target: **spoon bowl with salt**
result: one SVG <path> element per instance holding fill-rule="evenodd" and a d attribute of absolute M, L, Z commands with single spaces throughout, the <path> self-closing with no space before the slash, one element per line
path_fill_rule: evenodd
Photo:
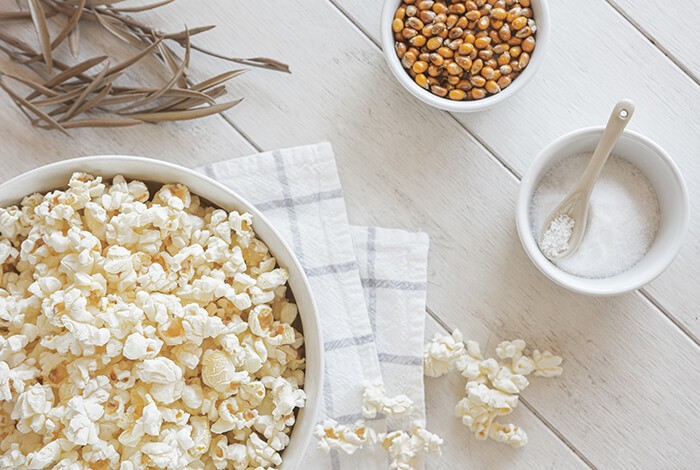
<path fill-rule="evenodd" d="M 543 225 L 539 240 L 539 245 L 542 252 L 551 261 L 563 259 L 575 252 L 581 243 L 586 230 L 590 197 L 601 172 L 621 134 L 634 113 L 635 105 L 631 100 L 622 100 L 617 103 L 612 112 L 604 131 L 587 167 L 575 186 L 556 208 L 551 212 Z"/>

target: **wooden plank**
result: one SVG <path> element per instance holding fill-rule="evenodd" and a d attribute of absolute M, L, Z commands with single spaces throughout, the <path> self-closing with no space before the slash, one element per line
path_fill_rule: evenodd
<path fill-rule="evenodd" d="M 439 378 L 426 378 L 426 407 L 428 414 L 428 429 L 446 439 L 442 457 L 438 459 L 426 458 L 426 469 L 486 468 L 529 469 L 560 468 L 571 469 L 589 467 L 565 446 L 552 446 L 550 442 L 557 439 L 549 428 L 521 403 L 517 410 L 503 422 L 513 422 L 520 426 L 528 433 L 529 441 L 525 447 L 517 449 L 491 441 L 478 441 L 454 414 L 454 407 L 465 393 L 465 379 L 455 372 Z M 429 315 L 426 319 L 426 340 L 431 338 L 436 332 L 443 334 L 447 331 Z M 532 381 L 546 380 L 537 378 Z"/>
<path fill-rule="evenodd" d="M 638 106 L 630 128 L 654 140 L 666 150 L 681 168 L 689 188 L 691 201 L 700 198 L 700 165 L 696 154 L 700 144 L 700 134 L 697 130 L 696 118 L 700 110 L 700 87 L 650 43 L 627 21 L 603 0 L 592 0 L 586 4 L 586 18 L 596 22 L 593 28 L 590 21 L 580 21 L 580 5 L 573 0 L 563 0 L 549 3 L 553 25 L 547 56 L 536 76 L 519 94 L 497 108 L 477 114 L 456 115 L 460 122 L 520 176 L 542 148 L 558 137 L 579 128 L 604 124 L 614 103 L 624 97 L 633 99 Z M 695 281 L 700 274 L 700 219 L 692 208 L 690 232 L 682 251 L 668 271 L 643 290 L 653 298 L 699 343 L 700 339 L 700 317 L 697 313 L 700 297 Z M 377 44 L 382 0 L 334 0 Z M 668 30 L 673 22 L 683 22 L 674 15 L 667 15 L 661 27 Z M 644 4 L 647 9 L 653 2 L 630 2 L 635 5 Z M 683 42 L 682 47 L 691 47 L 691 40 Z M 693 29 L 689 27 L 676 27 L 680 31 Z M 614 35 L 600 33 L 614 31 Z"/>
<path fill-rule="evenodd" d="M 626 0 L 607 0 L 611 5 L 617 9 L 658 47 L 664 51 L 671 59 L 693 76 L 696 82 L 700 81 L 700 57 L 695 50 L 694 45 L 700 42 L 700 31 L 695 23 L 695 15 L 698 5 L 695 0 L 677 0 L 670 4 L 662 2 Z"/>
<path fill-rule="evenodd" d="M 451 117 L 421 105 L 406 95 L 389 74 L 378 50 L 326 1 L 309 1 L 304 9 L 292 8 L 282 0 L 270 1 L 265 10 L 265 24 L 274 25 L 274 34 L 261 34 L 260 13 L 242 4 L 219 0 L 193 6 L 184 3 L 161 19 L 173 24 L 196 18 L 203 24 L 214 22 L 225 25 L 199 38 L 205 47 L 218 48 L 229 43 L 238 55 L 263 54 L 291 62 L 293 76 L 260 72 L 250 73 L 235 84 L 252 104 L 230 118 L 263 149 L 328 140 L 335 146 L 352 222 L 425 229 L 432 237 L 430 305 L 451 326 L 456 326 L 486 344 L 504 336 L 521 335 L 544 347 L 556 347 L 568 361 L 565 378 L 535 386 L 526 397 L 541 414 L 597 466 L 661 467 L 692 467 L 696 461 L 695 442 L 684 429 L 696 428 L 700 420 L 700 409 L 689 401 L 700 385 L 700 377 L 685 372 L 700 362 L 700 350 L 639 294 L 613 299 L 594 299 L 577 296 L 552 285 L 531 265 L 518 244 L 512 216 L 518 181 L 471 139 Z M 489 142 L 495 145 L 536 146 L 557 134 L 533 118 L 542 133 L 534 136 L 512 129 L 513 139 L 502 139 L 503 125 Z M 220 70 L 221 64 L 195 56 L 193 70 Z M 551 127 L 569 125 L 559 112 L 552 118 Z M 490 119 L 494 111 L 468 118 L 477 123 Z M 608 113 L 607 104 L 600 112 L 601 120 Z M 675 423 L 663 428 L 656 423 Z"/>

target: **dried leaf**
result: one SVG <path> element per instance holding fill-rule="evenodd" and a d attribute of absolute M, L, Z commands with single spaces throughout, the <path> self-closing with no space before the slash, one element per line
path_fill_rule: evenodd
<path fill-rule="evenodd" d="M 106 56 L 99 56 L 86 60 L 65 70 L 64 71 L 48 80 L 44 85 L 48 88 L 52 88 L 59 84 L 60 84 L 73 77 L 81 77 L 82 74 L 88 70 L 104 61 L 109 57 Z M 90 80 L 89 77 L 84 77 L 84 81 Z"/>
<path fill-rule="evenodd" d="M 110 5 L 122 2 L 127 0 L 88 0 L 86 4 L 87 7 L 91 8 L 105 6 L 110 6 Z M 62 4 L 73 6 L 77 5 L 79 2 L 79 0 L 59 0 L 61 5 Z M 54 3 L 59 3 L 54 0 L 53 4 Z M 58 5 L 53 5 L 54 7 L 58 7 Z"/>
<path fill-rule="evenodd" d="M 221 95 L 214 96 L 214 93 L 202 93 L 197 91 L 180 89 L 172 89 L 162 96 L 174 96 L 177 98 L 169 100 L 158 106 L 149 110 L 151 112 L 155 112 L 174 109 L 188 109 L 203 104 L 215 104 L 215 98 Z"/>
<path fill-rule="evenodd" d="M 69 43 L 69 47 L 72 55 L 75 60 L 79 57 L 80 43 L 80 25 L 76 24 L 70 34 L 68 39 Z"/>
<path fill-rule="evenodd" d="M 134 93 L 114 94 L 116 86 L 112 88 L 113 95 L 105 98 L 100 105 L 101 110 L 106 106 L 127 103 L 140 98 L 148 93 Z"/>
<path fill-rule="evenodd" d="M 81 105 L 73 114 L 77 116 L 82 114 L 86 112 L 92 108 L 102 103 L 105 98 L 112 90 L 111 84 L 107 84 L 101 91 Z"/>
<path fill-rule="evenodd" d="M 165 86 L 156 92 L 123 108 L 119 110 L 120 113 L 129 110 L 144 106 L 152 102 L 157 99 L 170 89 L 176 84 L 180 77 L 182 77 L 185 70 L 189 64 L 191 50 L 189 46 L 189 37 L 187 37 L 185 55 L 181 65 L 173 76 Z"/>
<path fill-rule="evenodd" d="M 73 14 L 54 40 L 51 45 L 51 48 L 54 49 L 58 47 L 74 30 L 77 26 L 80 19 L 87 0 L 80 0 L 80 2 L 76 8 Z M 75 53 L 73 57 L 78 57 Z M 71 48 L 72 51 L 72 45 Z"/>
<path fill-rule="evenodd" d="M 143 45 L 143 41 L 135 36 L 133 33 L 125 29 L 118 25 L 110 19 L 107 19 L 106 17 L 94 10 L 92 12 L 95 16 L 100 24 L 108 31 L 118 38 L 126 42 L 139 47 Z"/>
<path fill-rule="evenodd" d="M 0 11 L 0 20 L 9 20 L 7 21 L 16 20 L 27 20 L 31 19 L 31 13 L 27 11 L 22 10 L 20 1 L 17 0 L 17 4 L 20 11 Z M 45 16 L 47 19 L 54 16 L 59 12 L 51 10 L 52 11 L 46 12 Z"/>
<path fill-rule="evenodd" d="M 163 35 L 163 38 L 177 41 L 183 43 L 185 42 L 187 38 L 210 30 L 216 27 L 216 25 L 208 25 L 206 26 L 198 27 L 190 29 L 186 29 L 182 31 L 176 33 L 172 33 Z"/>
<path fill-rule="evenodd" d="M 107 64 L 102 70 L 95 78 L 76 99 L 73 104 L 66 113 L 62 116 L 61 121 L 65 121 L 68 120 L 75 115 L 76 112 L 79 107 L 93 91 L 99 88 L 103 84 L 105 76 L 109 70 L 109 66 Z"/>
<path fill-rule="evenodd" d="M 181 110 L 190 109 L 203 104 L 207 104 L 207 101 L 212 102 L 217 98 L 226 94 L 226 89 L 224 85 L 217 87 L 206 93 L 208 100 L 206 101 L 202 99 L 198 98 L 191 98 L 179 101 L 163 108 L 163 110 Z"/>
<path fill-rule="evenodd" d="M 62 132 L 67 135 L 67 133 L 64 127 L 34 105 L 14 92 L 13 90 L 6 86 L 1 77 L 0 80 L 0 86 L 17 104 L 22 106 L 33 113 L 39 118 L 45 121 L 49 126 Z"/>
<path fill-rule="evenodd" d="M 0 20 L 22 20 L 31 19 L 31 15 L 29 12 L 15 11 L 0 11 Z"/>
<path fill-rule="evenodd" d="M 142 124 L 144 122 L 136 119 L 122 118 L 95 118 L 91 119 L 74 120 L 63 123 L 63 127 L 66 129 L 81 128 L 87 127 L 96 128 L 119 127 L 124 127 Z"/>
<path fill-rule="evenodd" d="M 28 53 L 34 56 L 36 53 L 32 47 L 28 44 L 13 36 L 6 34 L 0 28 L 0 40 L 1 40 L 25 53 Z"/>
<path fill-rule="evenodd" d="M 109 75 L 119 72 L 129 67 L 137 62 L 150 53 L 153 49 L 157 47 L 161 40 L 159 39 L 130 58 L 112 67 L 109 72 Z"/>
<path fill-rule="evenodd" d="M 119 13 L 133 13 L 146 11 L 154 9 L 171 3 L 176 0 L 165 0 L 160 2 L 146 5 L 137 7 L 114 8 L 110 8 L 111 11 Z"/>
<path fill-rule="evenodd" d="M 31 15 L 36 31 L 37 37 L 39 41 L 44 59 L 48 69 L 48 73 L 51 74 L 53 69 L 53 61 L 51 51 L 51 41 L 45 14 L 40 0 L 29 0 L 28 2 Z"/>
<path fill-rule="evenodd" d="M 284 72 L 291 73 L 291 71 L 288 65 L 276 60 L 262 57 L 248 58 L 244 58 L 228 57 L 208 50 L 192 44 L 192 49 L 216 58 L 249 66 Z"/>
<path fill-rule="evenodd" d="M 225 82 L 248 71 L 245 69 L 236 69 L 221 74 L 196 84 L 191 87 L 192 90 L 202 91 Z"/>
<path fill-rule="evenodd" d="M 29 79 L 11 74 L 0 72 L 0 76 L 6 76 L 27 86 L 31 88 L 35 91 L 39 93 L 50 97 L 57 96 L 58 93 L 36 82 Z"/>
<path fill-rule="evenodd" d="M 70 91 L 65 93 L 59 94 L 53 97 L 45 99 L 32 101 L 37 106 L 51 106 L 67 102 L 76 98 L 83 92 L 86 85 L 83 85 L 82 88 Z"/>
<path fill-rule="evenodd" d="M 188 98 L 201 99 L 207 100 L 209 98 L 207 94 L 194 90 L 189 89 L 175 88 L 171 88 L 163 93 L 162 96 L 165 97 L 173 96 L 174 97 Z"/>
<path fill-rule="evenodd" d="M 168 47 L 162 42 L 158 45 L 158 49 L 164 61 L 169 68 L 172 74 L 176 74 L 179 67 L 172 53 Z M 184 88 L 188 87 L 187 80 L 184 74 L 179 78 L 177 83 L 179 87 Z"/>
<path fill-rule="evenodd" d="M 232 101 L 223 103 L 216 105 L 179 111 L 149 112 L 145 112 L 129 114 L 128 117 L 135 119 L 139 119 L 148 122 L 169 122 L 195 119 L 221 113 L 235 106 L 240 103 L 242 99 Z"/>

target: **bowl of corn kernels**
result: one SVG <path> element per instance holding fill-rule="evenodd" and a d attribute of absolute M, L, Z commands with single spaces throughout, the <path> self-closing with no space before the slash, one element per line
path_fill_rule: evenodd
<path fill-rule="evenodd" d="M 525 85 L 537 71 L 543 59 L 549 37 L 549 11 L 545 0 L 386 0 L 382 11 L 381 40 L 386 60 L 394 76 L 412 94 L 420 100 L 436 108 L 456 112 L 475 112 L 495 106 L 513 95 Z"/>

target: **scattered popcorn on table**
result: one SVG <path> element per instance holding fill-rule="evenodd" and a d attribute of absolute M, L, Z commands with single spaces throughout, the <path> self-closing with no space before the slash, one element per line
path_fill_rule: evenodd
<path fill-rule="evenodd" d="M 404 416 L 410 414 L 413 410 L 413 403 L 411 399 L 405 395 L 401 394 L 394 397 L 387 397 L 383 382 L 376 382 L 374 383 L 365 383 L 363 393 L 363 406 L 362 408 L 363 416 L 368 419 L 373 419 L 379 414 L 383 414 L 389 416 Z"/>
<path fill-rule="evenodd" d="M 508 444 L 515 448 L 521 447 L 527 443 L 528 437 L 524 430 L 513 424 L 500 424 L 494 418 L 510 414 L 518 404 L 520 394 L 529 384 L 526 376 L 532 373 L 538 376 L 549 377 L 560 376 L 563 371 L 561 367 L 562 358 L 547 351 L 534 350 L 531 357 L 525 355 L 526 343 L 521 339 L 501 342 L 496 348 L 496 353 L 501 362 L 492 358 L 484 359 L 477 342 L 467 341 L 465 349 L 460 331 L 455 329 L 452 335 L 437 334 L 425 345 L 424 358 L 425 376 L 438 377 L 455 368 L 467 379 L 466 396 L 455 406 L 455 413 L 470 430 L 478 440 L 491 439 Z"/>
<path fill-rule="evenodd" d="M 90 468 L 133 470 L 148 468 L 177 469 L 274 468 L 280 465 L 295 419 L 295 412 L 305 405 L 303 335 L 292 326 L 298 310 L 286 295 L 288 275 L 254 233 L 252 216 L 204 206 L 183 184 L 164 185 L 151 197 L 146 184 L 116 176 L 110 184 L 87 174 L 75 173 L 66 189 L 26 197 L 19 206 L 0 209 L 0 468 L 80 470 Z M 542 356 L 541 371 L 551 370 L 549 358 Z M 359 440 L 360 429 L 346 432 Z M 365 441 L 377 440 L 366 430 Z"/>

